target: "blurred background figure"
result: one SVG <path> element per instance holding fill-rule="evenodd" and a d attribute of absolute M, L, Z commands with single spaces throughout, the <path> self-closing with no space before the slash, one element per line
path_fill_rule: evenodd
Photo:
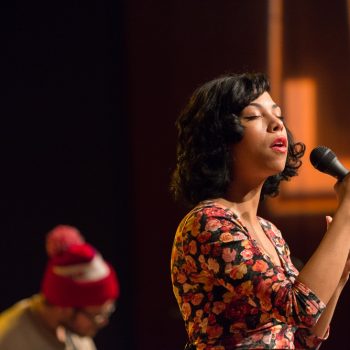
<path fill-rule="evenodd" d="M 42 281 L 40 293 L 20 301 L 0 314 L 0 350 L 17 350 L 22 349 L 31 350 L 46 349 L 85 350 L 96 349 L 93 338 L 99 330 L 107 325 L 110 316 L 115 309 L 115 304 L 119 294 L 119 283 L 114 269 L 101 255 L 96 249 L 85 241 L 79 230 L 74 227 L 60 224 L 47 234 L 46 249 L 49 258 Z"/>

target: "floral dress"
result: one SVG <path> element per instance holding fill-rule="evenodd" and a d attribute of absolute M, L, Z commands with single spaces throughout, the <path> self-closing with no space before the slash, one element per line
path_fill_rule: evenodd
<path fill-rule="evenodd" d="M 171 258 L 171 274 L 174 293 L 181 311 L 189 338 L 189 343 L 197 350 L 266 349 L 316 349 L 324 339 L 319 338 L 311 333 L 311 328 L 317 321 L 325 307 L 324 303 L 307 287 L 296 279 L 298 272 L 291 262 L 289 249 L 280 232 L 274 225 L 262 218 L 258 218 L 262 228 L 275 247 L 281 261 L 281 266 L 274 265 L 269 257 L 260 250 L 256 242 L 251 236 L 238 217 L 232 210 L 214 201 L 203 201 L 181 221 L 176 233 Z"/>

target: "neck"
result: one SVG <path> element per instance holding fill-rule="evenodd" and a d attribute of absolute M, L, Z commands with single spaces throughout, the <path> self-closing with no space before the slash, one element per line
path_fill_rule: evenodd
<path fill-rule="evenodd" d="M 242 218 L 243 219 L 248 222 L 253 222 L 256 220 L 257 212 L 260 200 L 260 196 L 263 183 L 258 186 L 252 187 L 237 186 L 231 185 L 225 197 L 225 199 L 232 208 L 239 213 Z"/>

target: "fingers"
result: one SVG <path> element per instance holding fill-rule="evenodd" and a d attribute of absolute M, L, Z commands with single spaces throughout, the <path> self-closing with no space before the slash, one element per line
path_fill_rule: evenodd
<path fill-rule="evenodd" d="M 331 216 L 327 215 L 326 214 L 326 218 L 327 228 L 329 226 L 333 219 Z"/>
<path fill-rule="evenodd" d="M 327 229 L 328 229 L 333 219 L 331 216 L 327 216 L 325 217 L 326 219 Z"/>

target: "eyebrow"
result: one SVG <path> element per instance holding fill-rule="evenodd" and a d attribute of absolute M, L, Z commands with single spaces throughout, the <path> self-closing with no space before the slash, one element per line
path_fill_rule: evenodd
<path fill-rule="evenodd" d="M 253 102 L 252 102 L 247 106 L 254 106 L 258 107 L 263 108 L 263 106 L 261 104 Z M 280 108 L 277 104 L 273 104 L 272 107 L 272 108 L 277 109 L 275 108 Z"/>

